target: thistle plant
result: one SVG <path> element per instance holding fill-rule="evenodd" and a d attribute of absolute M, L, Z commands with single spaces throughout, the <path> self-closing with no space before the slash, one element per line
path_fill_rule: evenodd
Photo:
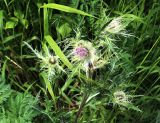
<path fill-rule="evenodd" d="M 118 104 L 122 104 L 129 103 L 128 97 L 124 91 L 115 91 L 113 95 L 114 95 L 114 102 Z"/>
<path fill-rule="evenodd" d="M 101 52 L 98 52 L 98 48 L 95 47 L 94 44 L 89 41 L 83 40 L 78 39 L 80 38 L 75 39 L 73 38 L 69 40 L 70 44 L 69 42 L 68 47 L 71 47 L 70 52 L 68 56 L 69 58 L 70 56 L 71 61 L 75 66 L 79 66 L 79 69 L 85 71 L 87 79 L 88 78 L 92 78 L 92 74 L 96 69 L 101 67 L 105 64 L 105 60 L 104 62 L 102 59 L 99 54 Z M 80 105 L 74 122 L 77 123 L 77 121 L 82 111 L 84 106 L 85 106 L 86 102 L 90 95 L 90 93 L 88 93 L 86 89 L 84 90 L 83 91 L 83 96 L 82 101 Z M 103 61 L 103 65 L 102 64 Z"/>
<path fill-rule="evenodd" d="M 96 50 L 92 45 L 92 43 L 87 41 L 82 40 L 78 40 L 80 41 L 77 41 L 74 45 L 72 53 L 74 56 L 73 55 L 73 60 L 71 61 L 84 61 L 85 62 L 94 58 L 96 54 Z"/>
<path fill-rule="evenodd" d="M 95 45 L 89 41 L 76 39 L 71 39 L 69 45 L 71 48 L 70 52 L 68 56 L 70 57 L 72 63 L 76 65 L 76 64 L 80 66 L 80 69 L 86 72 L 87 75 L 88 71 L 93 71 L 104 66 L 106 63 L 106 62 L 100 54 L 100 52 L 99 52 L 97 47 L 93 46 Z"/>
<path fill-rule="evenodd" d="M 125 107 L 125 108 L 135 110 L 141 112 L 141 110 L 139 108 L 132 104 L 131 100 L 133 97 L 137 97 L 137 96 L 125 94 L 127 93 L 121 90 L 118 90 L 114 92 L 113 95 L 113 100 L 112 101 L 114 105 L 117 105 L 122 108 Z"/>
<path fill-rule="evenodd" d="M 59 57 L 50 52 L 48 47 L 46 47 L 46 52 L 44 53 L 42 53 L 43 51 L 40 52 L 35 49 L 35 51 L 31 46 L 30 44 L 29 46 L 29 44 L 25 42 L 25 43 L 31 50 L 36 56 L 39 60 L 38 61 L 39 65 L 40 63 L 40 71 L 42 71 L 48 74 L 47 75 L 48 80 L 51 80 L 53 76 L 57 73 L 61 73 L 61 71 L 65 72 L 63 68 L 60 66 L 60 62 Z"/>
<path fill-rule="evenodd" d="M 125 27 L 122 25 L 122 18 L 118 17 L 118 18 L 113 19 L 108 25 L 105 29 L 104 31 L 116 34 L 121 33 L 119 32 L 124 31 Z"/>
<path fill-rule="evenodd" d="M 80 40 L 74 44 L 72 52 L 73 55 L 72 60 L 73 63 L 80 63 L 82 65 L 82 69 L 84 69 L 88 70 L 89 68 L 93 68 L 93 62 L 96 56 L 96 50 L 93 46 L 91 42 Z"/>
<path fill-rule="evenodd" d="M 133 36 L 130 34 L 128 34 L 126 28 L 128 25 L 132 20 L 132 19 L 121 16 L 119 17 L 117 17 L 112 20 L 111 21 L 103 30 L 101 33 L 101 35 L 117 34 L 119 35 L 126 36 Z"/>

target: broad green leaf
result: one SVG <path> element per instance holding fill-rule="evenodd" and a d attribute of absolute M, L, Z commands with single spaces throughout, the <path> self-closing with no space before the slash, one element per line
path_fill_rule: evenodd
<path fill-rule="evenodd" d="M 18 23 L 18 19 L 14 17 L 12 17 L 9 19 L 10 20 L 6 22 L 5 29 L 11 29 L 15 28 L 15 27 Z"/>
<path fill-rule="evenodd" d="M 45 36 L 45 38 L 48 43 L 54 51 L 57 56 L 59 56 L 59 57 L 66 66 L 70 69 L 72 69 L 73 66 L 72 65 L 64 54 L 60 48 L 50 35 L 46 35 L 48 36 Z"/>
<path fill-rule="evenodd" d="M 74 8 L 73 8 L 63 5 L 52 3 L 47 4 L 40 7 L 42 8 L 49 8 L 58 10 L 70 13 L 82 14 L 81 15 L 93 17 L 92 15 L 87 13 L 80 10 L 78 10 Z"/>
<path fill-rule="evenodd" d="M 14 16 L 20 19 L 23 19 L 24 17 L 24 15 L 21 11 L 17 10 L 15 11 L 14 12 Z"/>
<path fill-rule="evenodd" d="M 25 17 L 23 13 L 21 11 L 17 10 L 18 11 L 14 11 L 14 15 L 18 18 L 23 26 L 27 29 L 29 24 L 27 19 L 23 18 Z"/>
<path fill-rule="evenodd" d="M 27 29 L 29 24 L 28 21 L 29 20 L 24 19 L 20 19 L 21 24 Z"/>
<path fill-rule="evenodd" d="M 57 27 L 57 31 L 59 32 L 62 37 L 63 38 L 69 35 L 69 34 L 72 30 L 69 25 L 68 23 L 65 23 L 61 25 L 62 26 Z"/>

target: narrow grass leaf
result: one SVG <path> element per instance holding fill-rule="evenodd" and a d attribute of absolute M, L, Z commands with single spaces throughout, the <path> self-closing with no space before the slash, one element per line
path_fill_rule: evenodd
<path fill-rule="evenodd" d="M 64 54 L 60 48 L 50 35 L 46 35 L 48 36 L 45 36 L 45 38 L 48 43 L 54 51 L 57 56 L 59 56 L 59 57 L 66 66 L 70 69 L 72 69 L 73 66 L 72 65 Z"/>
<path fill-rule="evenodd" d="M 44 19 L 44 27 L 43 25 L 44 29 L 44 36 L 47 35 L 49 35 L 49 31 L 48 18 L 48 12 L 47 8 L 45 8 L 43 9 Z"/>
<path fill-rule="evenodd" d="M 149 55 L 157 43 L 159 42 L 160 36 L 158 38 L 153 45 L 149 51 L 144 58 L 140 64 L 140 67 L 142 65 Z"/>
<path fill-rule="evenodd" d="M 73 106 L 73 104 L 70 98 L 63 92 L 62 91 L 62 95 L 66 100 L 68 104 Z"/>
<path fill-rule="evenodd" d="M 2 41 L 3 39 L 3 10 L 0 10 L 0 34 Z"/>
<path fill-rule="evenodd" d="M 82 14 L 81 15 L 93 17 L 92 15 L 77 9 L 73 8 L 63 5 L 52 3 L 47 4 L 40 7 L 42 8 L 49 8 L 58 10 L 70 13 Z"/>
<path fill-rule="evenodd" d="M 6 73 L 5 75 L 6 65 L 8 60 L 5 60 L 2 67 L 1 76 L 3 82 L 5 82 L 5 81 Z"/>
<path fill-rule="evenodd" d="M 23 35 L 21 34 L 23 33 L 19 33 L 17 34 L 16 34 L 9 36 L 5 38 L 4 39 L 3 44 L 8 43 L 10 41 L 11 41 L 16 38 Z"/>
<path fill-rule="evenodd" d="M 56 109 L 56 98 L 52 88 L 51 84 L 47 78 L 46 77 L 44 73 L 39 74 L 41 75 L 45 83 L 49 93 L 51 96 L 54 102 L 54 103 Z"/>
<path fill-rule="evenodd" d="M 70 86 L 70 85 L 73 81 L 73 79 L 72 79 L 76 74 L 78 70 L 79 67 L 75 67 L 77 68 L 73 68 L 72 71 L 72 72 L 65 83 L 61 90 L 62 94 L 63 92 L 64 91 Z"/>

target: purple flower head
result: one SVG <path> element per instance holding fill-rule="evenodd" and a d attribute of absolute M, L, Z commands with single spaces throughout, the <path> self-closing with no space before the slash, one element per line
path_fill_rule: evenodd
<path fill-rule="evenodd" d="M 87 48 L 83 47 L 76 47 L 73 52 L 74 55 L 77 56 L 82 59 L 88 56 L 89 52 Z"/>

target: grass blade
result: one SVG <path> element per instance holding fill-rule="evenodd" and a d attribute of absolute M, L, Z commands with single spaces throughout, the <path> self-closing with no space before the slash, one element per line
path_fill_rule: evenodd
<path fill-rule="evenodd" d="M 3 39 L 3 12 L 4 11 L 0 10 L 0 34 L 2 41 Z"/>
<path fill-rule="evenodd" d="M 54 51 L 57 56 L 59 56 L 59 57 L 66 66 L 70 69 L 72 69 L 73 66 L 72 65 L 64 54 L 60 48 L 50 35 L 46 35 L 48 36 L 45 36 L 45 38 L 48 43 Z"/>
<path fill-rule="evenodd" d="M 39 74 L 41 75 L 45 83 L 49 93 L 51 96 L 54 102 L 55 110 L 56 108 L 56 98 L 52 88 L 51 84 L 48 79 L 47 80 L 44 73 Z"/>
<path fill-rule="evenodd" d="M 48 18 L 48 12 L 47 8 L 45 8 L 43 9 L 44 19 L 44 36 L 47 35 L 49 35 L 49 31 Z"/>
<path fill-rule="evenodd" d="M 6 76 L 5 72 L 7 65 L 7 60 L 5 60 L 2 67 L 1 76 L 3 82 L 5 82 L 6 78 L 5 80 Z"/>
<path fill-rule="evenodd" d="M 158 38 L 153 45 L 149 51 L 144 58 L 140 64 L 140 67 L 142 65 L 149 55 L 157 43 L 159 42 L 160 36 Z"/>
<path fill-rule="evenodd" d="M 73 81 L 73 79 L 72 79 L 76 74 L 78 70 L 78 67 L 74 68 L 72 70 L 71 76 L 70 74 L 67 80 L 63 86 L 61 90 L 62 93 L 68 88 Z"/>
<path fill-rule="evenodd" d="M 73 8 L 63 5 L 52 3 L 47 4 L 40 7 L 42 8 L 49 8 L 58 10 L 63 11 L 68 13 L 72 13 L 81 14 L 81 15 L 93 17 L 92 15 L 77 9 Z"/>
<path fill-rule="evenodd" d="M 22 33 L 17 33 L 19 34 L 16 34 L 9 36 L 5 38 L 4 39 L 3 44 L 7 43 L 18 37 L 22 36 Z"/>

